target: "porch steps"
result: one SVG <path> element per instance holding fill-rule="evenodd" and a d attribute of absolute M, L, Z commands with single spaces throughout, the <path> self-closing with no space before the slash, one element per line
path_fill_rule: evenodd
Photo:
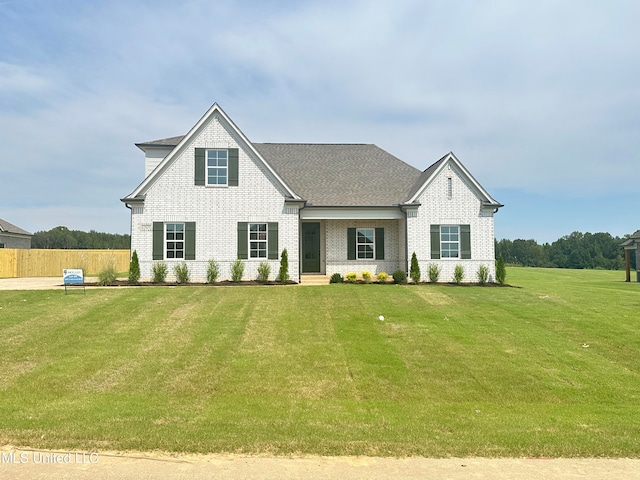
<path fill-rule="evenodd" d="M 324 275 L 302 274 L 301 277 L 300 285 L 308 286 L 323 285 L 329 285 L 330 276 Z"/>

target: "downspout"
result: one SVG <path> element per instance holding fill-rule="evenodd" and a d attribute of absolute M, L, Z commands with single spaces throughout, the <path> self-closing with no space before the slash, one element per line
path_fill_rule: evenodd
<path fill-rule="evenodd" d="M 405 263 L 404 261 L 405 267 L 405 272 L 408 276 L 409 271 L 409 267 L 408 246 L 408 218 L 407 211 L 405 208 L 404 212 L 405 220 L 405 228 L 404 226 L 405 234 Z"/>
<path fill-rule="evenodd" d="M 133 222 L 132 214 L 133 216 L 132 208 L 129 204 L 125 203 L 126 209 L 127 207 L 130 211 L 130 260 L 131 262 L 132 254 L 132 246 L 131 242 L 132 238 L 132 220 Z"/>
<path fill-rule="evenodd" d="M 298 264 L 298 284 L 301 284 L 301 279 L 302 259 L 302 250 L 301 245 L 302 241 L 301 236 L 301 208 L 298 208 Z"/>

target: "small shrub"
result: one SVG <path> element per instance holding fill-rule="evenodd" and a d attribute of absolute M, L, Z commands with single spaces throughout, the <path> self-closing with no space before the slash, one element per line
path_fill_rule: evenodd
<path fill-rule="evenodd" d="M 346 274 L 345 279 L 346 279 L 348 283 L 356 283 L 357 279 L 357 274 L 354 272 L 350 272 Z"/>
<path fill-rule="evenodd" d="M 406 283 L 406 273 L 402 270 L 398 269 L 393 273 L 392 277 L 395 284 L 402 284 Z"/>
<path fill-rule="evenodd" d="M 441 270 L 439 266 L 434 263 L 430 263 L 428 269 L 428 277 L 430 282 L 432 283 L 436 283 L 438 282 Z"/>
<path fill-rule="evenodd" d="M 378 282 L 381 283 L 386 283 L 388 279 L 388 274 L 385 272 L 379 272 L 376 276 Z"/>
<path fill-rule="evenodd" d="M 455 284 L 459 285 L 462 281 L 464 277 L 464 267 L 459 264 L 455 266 L 453 279 Z"/>
<path fill-rule="evenodd" d="M 245 264 L 240 258 L 234 261 L 231 267 L 231 277 L 233 282 L 237 283 L 241 281 L 244 273 Z"/>
<path fill-rule="evenodd" d="M 267 283 L 268 279 L 271 269 L 270 265 L 266 262 L 262 261 L 259 265 L 257 270 L 258 274 L 257 279 L 260 282 Z"/>
<path fill-rule="evenodd" d="M 98 274 L 98 284 L 103 286 L 116 284 L 117 276 L 116 268 L 112 265 L 108 265 L 102 269 Z"/>
<path fill-rule="evenodd" d="M 220 266 L 218 262 L 211 258 L 208 263 L 207 272 L 207 283 L 215 283 L 220 275 Z"/>
<path fill-rule="evenodd" d="M 281 256 L 279 274 L 279 278 L 282 283 L 289 281 L 288 262 L 288 254 L 286 249 L 283 249 Z"/>
<path fill-rule="evenodd" d="M 184 261 L 175 265 L 173 268 L 176 279 L 176 283 L 181 284 L 185 284 L 189 282 L 189 272 L 188 265 Z"/>
<path fill-rule="evenodd" d="M 331 284 L 336 283 L 343 283 L 344 280 L 341 274 L 336 272 L 330 277 L 330 282 Z"/>
<path fill-rule="evenodd" d="M 411 260 L 410 269 L 410 277 L 415 284 L 417 284 L 420 282 L 421 274 L 419 265 L 417 257 L 415 252 L 413 252 Z"/>
<path fill-rule="evenodd" d="M 496 280 L 499 284 L 503 285 L 505 283 L 506 279 L 506 269 L 504 259 L 501 253 L 496 263 Z"/>
<path fill-rule="evenodd" d="M 485 285 L 487 281 L 489 274 L 489 268 L 485 265 L 480 265 L 477 272 L 478 281 L 480 285 Z"/>
<path fill-rule="evenodd" d="M 128 279 L 128 283 L 135 285 L 139 283 L 140 278 L 141 274 L 140 269 L 138 256 L 136 250 L 134 250 L 132 256 L 130 263 Z"/>
<path fill-rule="evenodd" d="M 168 272 L 168 268 L 166 264 L 162 262 L 155 262 L 152 267 L 152 283 L 164 283 Z"/>
<path fill-rule="evenodd" d="M 371 283 L 372 274 L 368 271 L 362 271 L 361 274 L 364 282 L 368 284 L 369 283 Z"/>

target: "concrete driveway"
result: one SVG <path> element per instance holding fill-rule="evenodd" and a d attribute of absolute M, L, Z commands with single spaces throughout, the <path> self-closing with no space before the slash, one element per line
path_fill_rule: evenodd
<path fill-rule="evenodd" d="M 62 278 L 61 276 L 59 277 L 43 277 L 21 278 L 0 278 L 0 290 L 36 290 L 57 289 L 64 290 Z M 87 281 L 91 281 L 88 278 Z"/>

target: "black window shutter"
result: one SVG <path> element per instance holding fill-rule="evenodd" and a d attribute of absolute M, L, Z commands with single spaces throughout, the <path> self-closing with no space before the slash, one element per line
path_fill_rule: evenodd
<path fill-rule="evenodd" d="M 384 260 L 384 228 L 375 228 L 375 256 L 376 260 Z"/>
<path fill-rule="evenodd" d="M 441 259 L 440 244 L 440 225 L 431 225 L 430 230 L 431 255 L 431 259 Z"/>
<path fill-rule="evenodd" d="M 153 222 L 152 259 L 155 260 L 162 260 L 164 256 L 164 226 L 163 222 Z"/>
<path fill-rule="evenodd" d="M 239 157 L 238 148 L 228 148 L 228 186 L 238 186 L 238 180 L 239 172 L 238 159 Z"/>
<path fill-rule="evenodd" d="M 237 241 L 238 247 L 238 259 L 248 259 L 248 222 L 238 222 L 238 226 L 237 233 L 238 237 Z"/>
<path fill-rule="evenodd" d="M 272 222 L 268 224 L 268 259 L 278 259 L 278 222 Z"/>
<path fill-rule="evenodd" d="M 348 228 L 347 233 L 348 246 L 347 250 L 348 256 L 348 260 L 356 260 L 356 228 Z"/>
<path fill-rule="evenodd" d="M 205 184 L 206 171 L 205 156 L 205 148 L 195 148 L 195 185 L 199 185 L 204 186 Z"/>
<path fill-rule="evenodd" d="M 470 229 L 470 225 L 460 225 L 460 243 L 461 259 L 471 259 L 471 250 Z"/>
<path fill-rule="evenodd" d="M 195 241 L 196 229 L 195 222 L 185 222 L 185 260 L 195 260 L 196 252 L 196 246 Z"/>

